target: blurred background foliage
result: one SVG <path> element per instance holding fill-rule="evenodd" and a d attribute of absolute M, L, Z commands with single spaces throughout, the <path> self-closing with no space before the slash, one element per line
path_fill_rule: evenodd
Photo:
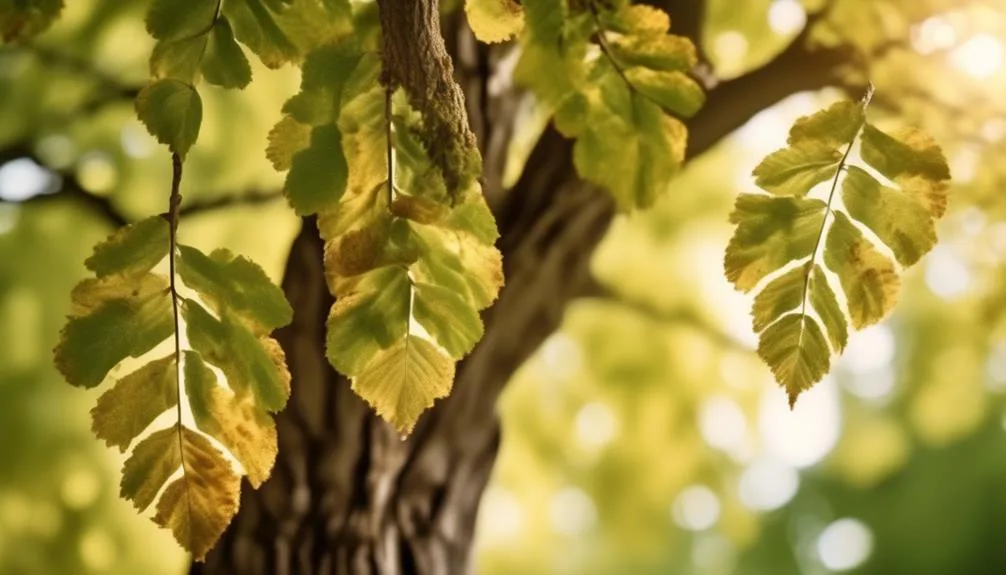
<path fill-rule="evenodd" d="M 855 336 L 831 375 L 801 399 L 794 412 L 754 353 L 747 296 L 733 291 L 722 275 L 722 252 L 731 232 L 727 217 L 736 193 L 751 189 L 750 169 L 766 154 L 783 145 L 790 122 L 838 97 L 838 93 L 799 94 L 763 112 L 721 145 L 691 163 L 659 206 L 618 220 L 594 259 L 594 272 L 611 296 L 575 302 L 564 324 L 514 378 L 501 401 L 505 436 L 493 480 L 483 500 L 478 533 L 477 570 L 487 574 L 737 573 L 1006 574 L 1001 534 L 1006 530 L 1006 324 L 1006 203 L 1003 199 L 1006 3 L 989 0 L 835 0 L 810 37 L 817 44 L 851 43 L 861 51 L 879 92 L 871 112 L 877 121 L 919 123 L 945 146 L 955 180 L 950 212 L 940 225 L 940 245 L 910 272 L 894 316 Z M 151 43 L 142 26 L 145 1 L 70 1 L 60 21 L 30 47 L 0 47 L 0 461 L 0 574 L 120 573 L 171 574 L 183 572 L 188 561 L 165 533 L 117 497 L 120 456 L 91 437 L 88 411 L 97 394 L 69 387 L 53 369 L 50 352 L 68 309 L 70 288 L 85 275 L 83 259 L 115 225 L 88 196 L 100 197 L 131 220 L 166 209 L 171 162 L 135 119 L 129 93 L 144 80 Z M 258 69 L 248 90 L 230 94 L 204 86 L 204 129 L 187 165 L 184 199 L 197 203 L 252 195 L 255 203 L 201 211 L 182 221 L 183 241 L 208 249 L 224 245 L 257 261 L 278 281 L 298 222 L 282 201 L 271 200 L 282 179 L 264 159 L 265 136 L 299 82 L 296 69 Z M 827 0 L 710 0 L 702 45 L 722 79 L 740 75 L 774 58 Z"/>

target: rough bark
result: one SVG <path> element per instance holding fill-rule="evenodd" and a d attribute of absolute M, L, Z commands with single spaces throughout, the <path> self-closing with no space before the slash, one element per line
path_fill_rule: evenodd
<path fill-rule="evenodd" d="M 518 185 L 505 194 L 499 184 L 515 95 L 511 92 L 490 97 L 487 86 L 497 55 L 464 34 L 448 36 L 472 125 L 486 158 L 485 189 L 498 221 L 507 282 L 496 305 L 485 312 L 486 336 L 459 367 L 453 393 L 422 418 L 410 439 L 402 442 L 392 428 L 375 417 L 324 358 L 324 322 L 330 302 L 321 270 L 321 244 L 309 220 L 292 247 L 283 286 L 296 311 L 293 324 L 277 333 L 293 373 L 293 392 L 288 408 L 277 417 L 281 449 L 272 478 L 256 492 L 245 485 L 239 514 L 205 564 L 193 564 L 192 574 L 236 574 L 341 573 L 364 574 L 458 574 L 472 571 L 471 545 L 480 496 L 489 478 L 501 438 L 495 400 L 514 371 L 559 324 L 568 301 L 590 288 L 589 259 L 615 213 L 609 196 L 579 181 L 571 167 L 571 143 L 549 128 L 533 150 Z M 690 122 L 690 157 L 702 153 L 758 112 L 790 94 L 830 85 L 840 54 L 808 52 L 801 36 L 772 63 L 744 77 L 721 83 L 711 90 L 706 108 Z M 674 31 L 697 39 L 701 21 L 701 3 L 684 0 Z M 678 16 L 673 0 L 663 7 Z M 382 0 L 382 7 L 396 2 Z"/>

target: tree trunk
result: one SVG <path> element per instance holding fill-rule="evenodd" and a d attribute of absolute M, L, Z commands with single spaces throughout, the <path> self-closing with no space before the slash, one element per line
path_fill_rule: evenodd
<path fill-rule="evenodd" d="M 578 180 L 571 166 L 572 144 L 549 127 L 536 146 L 517 185 L 505 193 L 500 183 L 518 93 L 512 88 L 490 95 L 489 84 L 500 50 L 477 45 L 456 16 L 445 23 L 447 50 L 452 54 L 472 129 L 484 154 L 484 190 L 498 220 L 506 283 L 496 304 L 482 315 L 487 328 L 483 340 L 458 367 L 453 393 L 421 418 L 412 436 L 404 441 L 351 391 L 349 384 L 328 365 L 324 351 L 325 322 L 331 302 L 322 271 L 322 247 L 312 220 L 307 219 L 291 250 L 282 286 L 295 310 L 293 324 L 277 332 L 294 377 L 288 407 L 278 415 L 279 455 L 271 478 L 257 491 L 244 484 L 240 511 L 204 564 L 193 564 L 191 574 L 461 574 L 473 571 L 471 548 L 480 497 L 491 473 L 501 436 L 495 401 L 512 374 L 559 324 L 568 301 L 590 291 L 589 259 L 615 213 L 610 196 Z M 772 63 L 741 78 L 716 84 L 704 109 L 690 124 L 690 156 L 702 153 L 757 112 L 798 91 L 814 89 L 834 83 L 833 71 L 843 55 L 832 52 L 807 52 L 803 34 Z M 675 21 L 675 32 L 698 40 L 703 3 L 693 0 L 663 1 Z"/>

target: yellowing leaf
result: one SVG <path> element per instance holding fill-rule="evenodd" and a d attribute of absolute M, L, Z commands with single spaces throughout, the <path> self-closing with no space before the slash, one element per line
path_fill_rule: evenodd
<path fill-rule="evenodd" d="M 171 355 L 151 362 L 122 378 L 99 398 L 95 407 L 91 410 L 92 420 L 92 429 L 97 437 L 106 441 L 109 446 L 117 446 L 121 452 L 125 452 L 131 442 L 152 423 L 156 417 L 165 411 L 176 406 L 178 402 L 175 357 Z"/>
<path fill-rule="evenodd" d="M 121 228 L 106 240 L 95 247 L 93 255 L 85 261 L 85 265 L 99 277 L 115 274 L 131 276 L 140 275 L 149 271 L 169 253 L 169 226 L 166 220 L 159 216 L 154 216 Z"/>
<path fill-rule="evenodd" d="M 269 477 L 278 450 L 276 429 L 271 416 L 260 408 L 248 397 L 240 398 L 228 389 L 218 384 L 216 374 L 205 364 L 197 353 L 186 352 L 184 360 L 185 370 L 186 392 L 196 425 L 203 432 L 216 439 L 235 455 L 236 459 L 242 464 L 252 486 L 257 488 Z"/>
<path fill-rule="evenodd" d="M 697 83 L 682 72 L 676 70 L 666 71 L 659 71 L 641 67 L 633 67 L 624 72 L 627 79 L 634 89 L 651 99 L 665 109 L 682 117 L 691 117 L 701 108 L 705 100 L 705 94 Z"/>
<path fill-rule="evenodd" d="M 950 174 L 949 166 L 939 147 L 931 137 L 918 129 L 909 128 L 896 132 L 894 136 L 885 134 L 868 123 L 863 130 L 861 155 L 864 161 L 901 186 L 902 191 L 917 198 L 933 217 L 938 218 L 942 217 L 946 211 Z"/>
<path fill-rule="evenodd" d="M 378 353 L 374 358 L 352 382 L 353 389 L 375 409 L 378 414 L 393 424 L 401 433 L 406 434 L 411 431 L 422 412 L 433 405 L 434 401 L 449 394 L 453 382 L 454 366 L 452 361 L 429 342 L 410 334 L 391 347 Z"/>
<path fill-rule="evenodd" d="M 338 296 L 328 319 L 327 356 L 332 365 L 342 373 L 351 376 L 359 374 L 379 350 L 386 348 L 405 337 L 408 331 L 411 301 L 411 284 L 407 274 L 402 268 L 394 266 L 379 269 L 366 275 L 358 281 L 353 290 Z"/>
<path fill-rule="evenodd" d="M 513 0 L 466 0 L 465 9 L 470 27 L 478 40 L 489 43 L 503 42 L 520 33 L 524 25 L 524 17 L 521 5 Z"/>
<path fill-rule="evenodd" d="M 138 511 L 143 511 L 153 502 L 164 483 L 182 466 L 182 451 L 180 447 L 181 433 L 177 425 L 154 432 L 137 444 L 131 455 L 124 464 L 120 486 L 120 496 L 132 502 Z"/>
<path fill-rule="evenodd" d="M 290 375 L 286 367 L 284 353 L 275 340 L 264 336 L 257 336 L 242 324 L 232 319 L 229 313 L 223 313 L 218 321 L 193 300 L 182 300 L 182 311 L 186 324 L 190 344 L 206 361 L 222 370 L 231 389 L 240 397 L 250 394 L 254 397 L 256 404 L 266 411 L 275 412 L 281 410 L 285 405 L 290 393 Z"/>
<path fill-rule="evenodd" d="M 844 214 L 839 211 L 828 235 L 825 256 L 826 265 L 837 274 L 847 298 L 849 312 L 853 326 L 858 329 L 877 323 L 894 308 L 900 286 L 900 279 L 892 261 L 880 253 L 849 220 Z"/>
<path fill-rule="evenodd" d="M 863 124 L 865 112 L 863 104 L 859 102 L 845 101 L 840 101 L 824 110 L 797 120 L 791 128 L 787 143 L 794 147 L 809 142 L 813 142 L 833 148 L 849 145 L 856 136 Z"/>
<path fill-rule="evenodd" d="M 171 530 L 177 542 L 190 552 L 196 561 L 202 561 L 215 544 L 238 510 L 240 489 L 240 479 L 232 470 L 226 459 L 205 437 L 183 426 L 181 430 L 182 444 L 181 451 L 184 457 L 185 475 L 175 480 L 166 487 L 157 505 L 154 522 Z"/>
<path fill-rule="evenodd" d="M 842 155 L 837 149 L 818 142 L 807 142 L 795 147 L 781 149 L 767 156 L 754 170 L 755 182 L 759 187 L 773 194 L 783 196 L 805 196 L 816 184 L 833 179 L 836 175 Z"/>
<path fill-rule="evenodd" d="M 71 385 L 90 388 L 101 383 L 112 368 L 127 357 L 139 357 L 170 336 L 175 330 L 166 280 L 147 282 L 126 279 L 120 276 L 110 276 L 108 280 L 100 283 L 90 282 L 75 290 L 75 304 L 89 313 L 71 318 L 61 332 L 59 342 L 54 352 L 56 366 Z M 99 285 L 107 289 L 97 290 L 88 288 L 92 285 Z M 101 294 L 117 294 L 107 300 Z"/>
<path fill-rule="evenodd" d="M 727 248 L 724 264 L 727 279 L 739 289 L 749 291 L 764 277 L 789 262 L 810 256 L 821 231 L 826 204 L 820 200 L 785 197 L 780 198 L 749 194 L 742 194 L 738 198 L 729 220 L 738 226 Z"/>
<path fill-rule="evenodd" d="M 141 90 L 136 99 L 136 110 L 139 118 L 145 125 L 150 133 L 160 142 L 169 146 L 172 151 L 184 157 L 198 137 L 202 116 L 202 103 L 198 94 L 192 86 L 173 79 L 162 79 L 149 84 Z"/>
<path fill-rule="evenodd" d="M 758 354 L 770 368 L 779 384 L 787 391 L 791 408 L 795 404 L 797 396 L 817 382 L 826 374 L 830 366 L 830 350 L 821 329 L 815 320 L 809 316 L 794 313 L 784 316 L 765 330 L 759 339 Z"/>
<path fill-rule="evenodd" d="M 919 260 L 935 243 L 935 218 L 942 214 L 949 171 L 937 145 L 919 131 L 904 131 L 900 139 L 885 135 L 864 121 L 869 95 L 860 103 L 840 102 L 820 112 L 797 120 L 790 132 L 788 147 L 768 155 L 754 171 L 757 185 L 778 197 L 742 194 L 730 219 L 738 226 L 725 254 L 725 276 L 741 290 L 751 290 L 766 276 L 795 263 L 793 268 L 778 274 L 756 296 L 752 312 L 754 330 L 760 332 L 759 353 L 788 392 L 792 406 L 799 393 L 820 380 L 829 368 L 831 352 L 842 353 L 848 341 L 849 323 L 859 329 L 882 320 L 895 305 L 901 281 L 895 264 L 858 227 L 869 228 L 906 268 Z M 861 167 L 848 165 L 850 152 L 857 138 L 862 139 L 861 154 L 864 160 L 901 187 L 886 187 Z M 820 259 L 836 275 L 849 311 L 847 319 Z M 827 202 L 804 198 L 816 184 L 831 181 Z M 831 205 L 840 179 L 844 179 L 840 206 Z"/>
<path fill-rule="evenodd" d="M 804 300 L 808 271 L 808 265 L 800 265 L 777 277 L 767 284 L 760 292 L 755 299 L 752 311 L 753 321 L 753 328 L 756 332 L 760 332 L 786 312 L 799 308 Z"/>
<path fill-rule="evenodd" d="M 809 292 L 811 304 L 825 327 L 833 350 L 838 354 L 845 349 L 848 338 L 848 327 L 844 313 L 841 309 L 834 293 L 830 286 L 823 270 L 820 266 L 815 265 L 810 281 Z"/>
<path fill-rule="evenodd" d="M 641 66 L 652 70 L 688 72 L 697 64 L 697 56 L 694 44 L 688 38 L 660 33 L 642 35 L 638 34 L 620 36 L 609 43 L 610 47 L 616 59 L 621 65 L 629 67 L 636 66 Z M 663 14 L 659 10 L 647 7 L 651 10 Z"/>
<path fill-rule="evenodd" d="M 299 122 L 290 115 L 285 115 L 272 129 L 268 136 L 268 144 L 266 155 L 277 171 L 285 171 L 290 169 L 294 155 L 309 145 L 311 134 L 311 126 Z"/>
<path fill-rule="evenodd" d="M 898 261 L 904 266 L 911 266 L 932 249 L 936 242 L 935 220 L 919 199 L 898 190 L 884 186 L 865 171 L 857 167 L 849 167 L 843 186 L 843 201 L 849 215 L 870 228 L 893 252 Z"/>

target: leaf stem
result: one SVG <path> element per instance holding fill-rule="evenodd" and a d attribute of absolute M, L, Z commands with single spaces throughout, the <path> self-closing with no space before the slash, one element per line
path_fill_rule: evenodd
<path fill-rule="evenodd" d="M 179 297 L 176 285 L 176 270 L 177 230 L 180 218 L 180 208 L 182 199 L 180 188 L 183 170 L 183 162 L 178 152 L 172 152 L 172 179 L 167 218 L 169 222 L 169 286 L 172 303 L 174 326 L 174 350 L 175 362 L 177 431 L 180 457 L 182 469 L 182 479 L 185 483 L 186 498 L 190 520 L 193 515 L 188 483 L 188 469 L 185 461 L 183 432 L 182 427 L 182 368 L 181 345 L 179 310 Z"/>
<path fill-rule="evenodd" d="M 821 247 L 829 219 L 833 212 L 832 206 L 839 179 L 845 169 L 851 151 L 865 123 L 865 112 L 873 96 L 874 88 L 871 82 L 862 100 L 862 105 L 864 116 L 848 144 L 840 161 L 831 185 L 827 199 L 825 212 L 811 256 L 806 265 L 801 308 L 801 330 L 797 345 L 802 342 L 803 332 L 803 322 L 806 317 L 806 309 L 811 275 L 815 266 L 815 262 Z"/>
<path fill-rule="evenodd" d="M 394 196 L 394 180 L 393 157 L 392 126 L 392 89 L 389 83 L 385 89 L 385 124 L 386 146 L 388 189 L 388 207 L 390 211 Z"/>

